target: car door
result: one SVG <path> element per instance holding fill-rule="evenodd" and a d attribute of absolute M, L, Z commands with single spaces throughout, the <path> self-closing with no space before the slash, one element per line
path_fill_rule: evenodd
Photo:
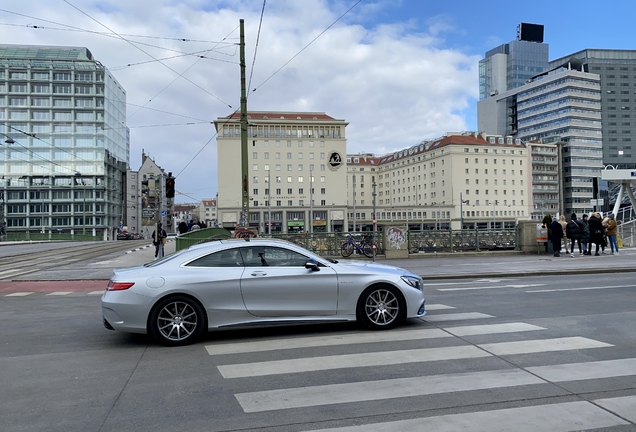
<path fill-rule="evenodd" d="M 240 290 L 240 281 L 244 271 L 244 267 L 241 255 L 237 248 L 214 252 L 200 257 L 185 264 L 183 270 L 179 275 L 180 280 L 178 282 L 182 287 L 195 294 L 201 301 L 210 314 L 211 320 L 223 322 L 224 319 L 240 316 L 241 313 L 246 314 L 245 308 Z"/>
<path fill-rule="evenodd" d="M 305 268 L 305 263 L 308 257 L 295 251 L 284 247 L 260 246 L 242 246 L 241 251 L 245 265 L 245 271 L 241 279 L 241 290 L 246 309 L 255 316 L 268 317 L 299 316 L 322 316 L 335 315 L 337 311 L 337 299 L 338 289 L 336 272 L 329 267 L 323 266 L 319 267 L 319 271 L 315 271 Z"/>

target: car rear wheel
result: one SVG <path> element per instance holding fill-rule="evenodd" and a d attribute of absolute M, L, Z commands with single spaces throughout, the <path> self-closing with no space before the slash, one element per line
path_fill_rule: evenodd
<path fill-rule="evenodd" d="M 162 344 L 171 346 L 184 345 L 194 342 L 201 334 L 204 328 L 205 322 L 205 315 L 203 310 L 199 303 L 188 297 L 182 296 L 177 296 L 164 299 L 157 304 L 153 309 L 150 316 L 149 326 L 152 336 Z"/>
<path fill-rule="evenodd" d="M 359 318 L 366 327 L 377 330 L 389 329 L 397 325 L 400 321 L 405 308 L 403 299 L 399 292 L 396 288 L 388 286 L 380 286 L 376 287 L 371 287 L 364 291 L 358 302 L 357 314 Z"/>

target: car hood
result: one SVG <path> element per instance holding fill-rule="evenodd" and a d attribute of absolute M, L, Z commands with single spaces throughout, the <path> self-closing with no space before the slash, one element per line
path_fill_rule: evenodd
<path fill-rule="evenodd" d="M 371 262 L 350 260 L 352 261 L 340 261 L 333 266 L 344 272 L 353 272 L 376 273 L 388 274 L 403 275 L 410 272 L 404 269 L 398 267 L 382 264 Z"/>

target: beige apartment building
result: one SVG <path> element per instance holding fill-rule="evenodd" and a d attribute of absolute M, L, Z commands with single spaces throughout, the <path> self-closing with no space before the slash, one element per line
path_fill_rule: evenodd
<path fill-rule="evenodd" d="M 355 220 L 357 230 L 372 229 L 373 203 L 373 183 L 376 182 L 376 218 L 379 226 L 394 223 L 403 223 L 414 229 L 459 229 L 463 222 L 463 229 L 514 227 L 518 219 L 529 219 L 532 206 L 532 198 L 529 192 L 532 180 L 527 148 L 519 139 L 475 133 L 449 133 L 439 139 L 423 142 L 419 145 L 380 157 L 369 155 L 348 155 L 347 160 L 350 230 Z"/>
<path fill-rule="evenodd" d="M 248 113 L 249 203 L 249 226 L 263 233 L 311 232 L 344 231 L 347 225 L 346 215 L 347 211 L 346 135 L 345 130 L 348 123 L 321 112 L 291 112 L 253 111 Z M 236 113 L 216 120 L 218 161 L 218 185 L 217 214 L 219 226 L 233 230 L 240 221 L 242 200 L 241 169 L 240 115 Z"/>
<path fill-rule="evenodd" d="M 345 129 L 348 123 L 322 113 L 250 112 L 248 117 L 249 127 L 249 226 L 262 233 L 299 232 L 319 232 L 372 230 L 375 185 L 375 215 L 379 226 L 395 223 L 407 224 L 411 229 L 486 228 L 514 227 L 517 221 L 530 219 L 532 211 L 532 167 L 529 150 L 521 140 L 510 137 L 473 133 L 449 133 L 442 137 L 382 157 L 369 154 L 347 155 Z M 232 229 L 239 223 L 241 214 L 240 119 L 238 113 L 217 120 L 219 190 L 217 202 L 217 215 L 220 226 Z"/>

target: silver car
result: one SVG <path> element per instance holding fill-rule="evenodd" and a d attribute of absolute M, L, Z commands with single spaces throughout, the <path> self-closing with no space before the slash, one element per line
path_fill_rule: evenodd
<path fill-rule="evenodd" d="M 160 342 L 167 345 L 183 345 L 194 341 L 206 330 L 219 329 L 250 325 L 264 326 L 285 324 L 350 321 L 358 320 L 371 329 L 390 329 L 404 319 L 423 316 L 426 312 L 422 278 L 401 268 L 364 261 L 338 261 L 321 257 L 289 242 L 267 239 L 245 240 L 220 240 L 194 246 L 140 267 L 116 269 L 102 298 L 103 323 L 107 329 L 144 334 L 149 333 Z"/>

